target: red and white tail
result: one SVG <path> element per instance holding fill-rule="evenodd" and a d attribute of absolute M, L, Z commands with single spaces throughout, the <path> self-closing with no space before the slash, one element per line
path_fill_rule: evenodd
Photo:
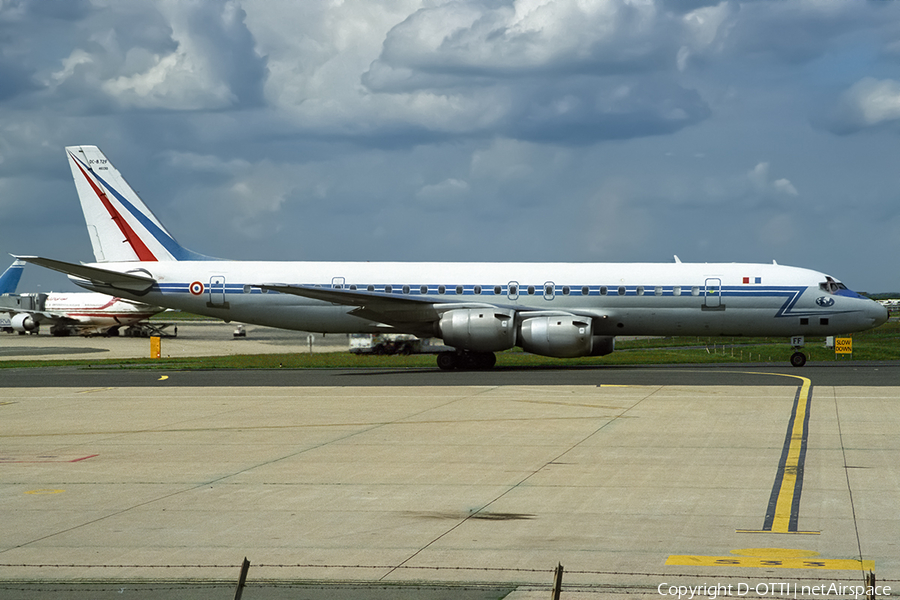
<path fill-rule="evenodd" d="M 95 146 L 69 146 L 66 150 L 97 262 L 167 261 L 209 259 L 180 246 L 100 150 Z"/>

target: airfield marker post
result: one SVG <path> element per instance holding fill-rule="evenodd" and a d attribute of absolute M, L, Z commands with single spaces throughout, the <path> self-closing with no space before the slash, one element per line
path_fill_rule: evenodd
<path fill-rule="evenodd" d="M 238 583 L 235 592 L 234 596 L 234 600 L 241 600 L 243 589 L 245 585 L 250 565 L 249 560 L 245 557 L 242 564 Z"/>
<path fill-rule="evenodd" d="M 161 338 L 158 336 L 154 336 L 150 338 L 150 358 L 157 359 L 161 358 Z"/>
<path fill-rule="evenodd" d="M 552 600 L 560 600 L 562 581 L 564 569 L 560 562 L 558 565 L 555 570 L 554 579 L 554 584 L 552 594 Z"/>

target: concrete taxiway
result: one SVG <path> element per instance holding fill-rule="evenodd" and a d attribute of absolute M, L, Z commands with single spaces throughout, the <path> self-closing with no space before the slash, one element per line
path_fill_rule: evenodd
<path fill-rule="evenodd" d="M 900 423 L 900 365 L 847 363 L 794 369 L 783 366 L 526 369 L 444 373 L 433 369 L 225 371 L 110 370 L 72 367 L 0 370 L 0 507 L 5 521 L 0 540 L 0 597 L 142 597 L 220 598 L 231 591 L 243 556 L 252 562 L 245 598 L 547 598 L 556 564 L 564 564 L 563 598 L 622 597 L 853 598 L 869 569 L 876 573 L 879 597 L 900 591 L 898 427 Z M 232 338 L 233 325 L 179 324 L 179 338 L 162 340 L 170 355 L 309 351 L 307 334 L 248 327 L 246 339 Z M 50 337 L 0 335 L 0 359 L 146 356 L 148 340 Z M 313 350 L 346 349 L 346 336 L 313 340 Z"/>
<path fill-rule="evenodd" d="M 773 371 L 773 367 L 520 370 L 494 373 L 278 371 L 198 372 L 77 369 L 0 371 L 0 507 L 5 520 L 0 542 L 0 587 L 5 597 L 25 597 L 41 585 L 99 585 L 111 595 L 126 589 L 144 597 L 223 597 L 222 581 L 235 581 L 242 558 L 252 561 L 246 598 L 329 597 L 548 598 L 556 564 L 565 566 L 562 598 L 689 596 L 751 598 L 852 598 L 869 570 L 895 595 L 900 587 L 900 519 L 895 508 L 900 486 L 900 369 L 893 363 Z"/>
<path fill-rule="evenodd" d="M 161 354 L 163 358 L 172 357 L 213 356 L 249 354 L 296 353 L 346 351 L 349 347 L 348 335 L 327 335 L 277 329 L 263 326 L 243 325 L 244 337 L 236 337 L 234 333 L 238 325 L 212 320 L 172 321 L 163 331 L 173 337 L 163 337 L 161 341 Z M 111 359 L 147 358 L 151 356 L 150 339 L 144 338 L 89 336 L 55 337 L 46 332 L 35 335 L 0 334 L 0 360 Z"/>

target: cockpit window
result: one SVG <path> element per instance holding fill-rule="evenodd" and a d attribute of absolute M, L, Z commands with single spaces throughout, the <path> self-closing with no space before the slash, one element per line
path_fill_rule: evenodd
<path fill-rule="evenodd" d="M 824 292 L 831 294 L 835 294 L 842 290 L 846 290 L 848 289 L 844 284 L 839 282 L 835 280 L 831 277 L 826 277 L 826 281 L 819 284 L 819 288 Z"/>

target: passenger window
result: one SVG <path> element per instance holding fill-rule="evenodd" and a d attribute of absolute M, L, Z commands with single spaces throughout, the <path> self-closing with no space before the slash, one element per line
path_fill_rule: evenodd
<path fill-rule="evenodd" d="M 385 293 L 389 294 L 392 293 L 392 286 L 390 285 L 385 285 L 384 289 Z"/>
<path fill-rule="evenodd" d="M 620 286 L 618 289 L 618 295 L 623 296 L 626 294 L 626 289 L 624 286 Z"/>
<path fill-rule="evenodd" d="M 409 294 L 410 292 L 410 288 L 408 285 L 404 285 L 402 289 L 404 295 L 405 294 Z"/>
<path fill-rule="evenodd" d="M 422 285 L 420 288 L 420 292 L 422 295 L 426 295 L 428 292 L 428 288 L 426 285 Z"/>
<path fill-rule="evenodd" d="M 446 289 L 444 285 L 440 285 L 438 288 L 439 295 L 440 294 L 445 294 Z"/>
<path fill-rule="evenodd" d="M 463 286 L 457 286 L 456 289 L 456 294 L 458 295 L 462 295 L 463 293 Z"/>
<path fill-rule="evenodd" d="M 534 286 L 528 286 L 527 291 L 528 295 L 534 295 L 535 290 Z"/>
<path fill-rule="evenodd" d="M 367 287 L 367 291 L 372 292 L 374 292 L 374 288 L 375 289 L 373 285 L 368 285 Z"/>
<path fill-rule="evenodd" d="M 563 290 L 563 295 L 568 295 L 570 294 L 570 290 L 569 286 L 563 286 L 562 292 Z"/>
<path fill-rule="evenodd" d="M 636 290 L 636 294 L 639 296 L 643 296 L 645 291 L 644 287 L 642 286 L 638 286 Z"/>
<path fill-rule="evenodd" d="M 681 294 L 681 286 L 674 286 L 673 289 L 673 295 L 676 296 L 680 296 Z"/>
<path fill-rule="evenodd" d="M 693 286 L 691 289 L 691 294 L 694 296 L 699 296 L 700 291 L 698 286 Z"/>
<path fill-rule="evenodd" d="M 600 291 L 600 295 L 605 296 L 606 296 L 608 292 L 608 288 L 605 286 L 601 286 Z"/>
<path fill-rule="evenodd" d="M 582 295 L 585 296 L 589 295 L 589 287 L 587 286 L 583 286 L 582 289 Z"/>
<path fill-rule="evenodd" d="M 480 285 L 476 285 L 474 288 L 474 292 L 476 295 L 480 295 L 482 293 L 482 289 Z"/>
<path fill-rule="evenodd" d="M 510 285 L 509 288 L 509 295 L 517 295 L 518 293 L 518 287 L 515 285 Z"/>
<path fill-rule="evenodd" d="M 498 285 L 494 287 L 494 294 L 496 295 L 500 295 L 502 291 L 502 290 L 501 286 Z"/>
<path fill-rule="evenodd" d="M 251 293 L 251 286 L 249 285 L 244 285 L 243 288 L 243 293 L 247 294 Z"/>

